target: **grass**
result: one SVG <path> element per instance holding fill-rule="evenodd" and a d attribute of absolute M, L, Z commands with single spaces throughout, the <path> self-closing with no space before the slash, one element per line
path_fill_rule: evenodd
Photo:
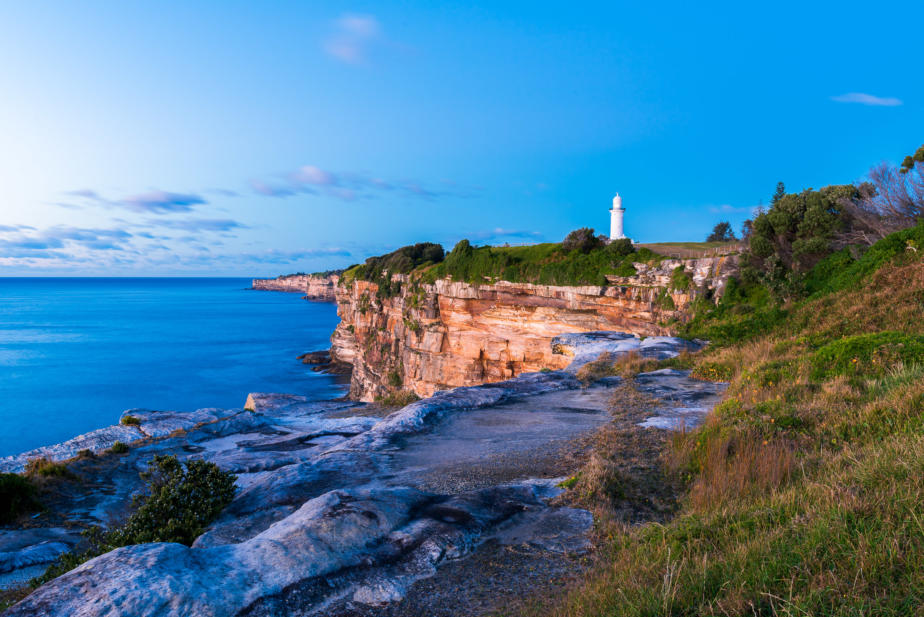
<path fill-rule="evenodd" d="M 52 478 L 75 479 L 76 475 L 71 471 L 66 464 L 55 462 L 47 458 L 43 457 L 30 460 L 27 464 L 24 472 L 26 476 L 33 478 L 41 477 L 42 478 Z"/>
<path fill-rule="evenodd" d="M 767 615 L 919 615 L 924 597 L 924 358 L 920 353 L 924 332 L 924 262 L 921 255 L 902 248 L 908 238 L 899 235 L 841 269 L 815 273 L 816 291 L 807 299 L 779 307 L 765 300 L 758 289 L 738 289 L 739 299 L 694 320 L 693 328 L 724 335 L 712 346 L 695 356 L 694 376 L 730 381 L 724 400 L 697 431 L 675 434 L 660 452 L 664 476 L 683 483 L 683 494 L 677 514 L 664 522 L 633 525 L 617 520 L 603 523 L 599 563 L 583 581 L 560 598 L 550 599 L 530 614 L 575 617 L 606 615 L 646 616 Z M 596 463 L 600 491 L 611 491 L 605 464 Z"/>
<path fill-rule="evenodd" d="M 429 258 L 416 247 L 405 247 L 387 255 L 367 260 L 367 264 L 354 266 L 345 271 L 341 279 L 342 284 L 348 284 L 357 279 L 373 281 L 379 285 L 378 296 L 391 297 L 400 292 L 401 283 L 389 280 L 382 272 L 411 274 L 413 280 L 430 282 L 446 277 L 475 284 L 503 281 L 555 285 L 607 285 L 606 275 L 629 277 L 637 273 L 632 262 L 658 263 L 663 257 L 645 248 L 626 255 L 620 253 L 621 248 L 612 245 L 599 247 L 585 253 L 579 250 L 566 251 L 560 242 L 511 247 L 473 246 L 463 240 L 450 252 L 438 260 Z"/>
<path fill-rule="evenodd" d="M 129 448 L 125 443 L 120 441 L 116 441 L 109 450 L 110 453 L 115 454 L 123 454 L 128 452 Z"/>
<path fill-rule="evenodd" d="M 407 390 L 402 390 L 398 391 L 392 392 L 380 397 L 376 398 L 375 402 L 383 407 L 392 408 L 399 408 L 404 407 L 420 399 L 414 392 Z"/>

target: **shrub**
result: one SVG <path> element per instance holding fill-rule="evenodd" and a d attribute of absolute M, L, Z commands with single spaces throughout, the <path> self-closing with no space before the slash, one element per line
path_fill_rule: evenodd
<path fill-rule="evenodd" d="M 388 373 L 387 378 L 388 384 L 393 387 L 397 388 L 403 386 L 403 380 L 401 374 L 397 369 L 393 369 Z"/>
<path fill-rule="evenodd" d="M 576 377 L 585 387 L 598 380 L 608 376 L 612 376 L 617 374 L 614 357 L 608 352 L 602 352 L 596 359 L 585 364 L 579 368 L 576 373 Z"/>
<path fill-rule="evenodd" d="M 133 505 L 136 509 L 122 526 L 107 532 L 93 526 L 84 533 L 91 547 L 85 551 L 66 553 L 41 576 L 29 582 L 35 586 L 42 584 L 101 554 L 122 546 L 152 542 L 177 542 L 189 546 L 233 499 L 236 489 L 234 483 L 237 476 L 221 470 L 216 464 L 194 459 L 182 464 L 175 456 L 155 456 L 141 476 L 146 484 L 146 494 L 136 496 Z"/>
<path fill-rule="evenodd" d="M 22 514 L 39 509 L 41 505 L 35 497 L 36 490 L 34 485 L 26 478 L 17 474 L 3 473 L 0 476 L 0 525 L 12 522 Z"/>
<path fill-rule="evenodd" d="M 612 240 L 610 243 L 606 245 L 605 250 L 609 253 L 620 257 L 629 255 L 635 252 L 635 249 L 630 239 L 626 238 Z"/>
<path fill-rule="evenodd" d="M 672 271 L 670 282 L 671 288 L 683 291 L 690 289 L 693 283 L 692 278 L 685 272 L 685 266 L 681 264 Z"/>
<path fill-rule="evenodd" d="M 415 333 L 419 333 L 422 329 L 419 321 L 409 316 L 407 316 L 402 319 L 405 327 Z"/>
<path fill-rule="evenodd" d="M 25 470 L 25 474 L 32 477 L 39 476 L 48 478 L 53 477 L 72 479 L 76 477 L 68 468 L 65 464 L 55 462 L 45 457 L 30 460 L 27 464 Z"/>
<path fill-rule="evenodd" d="M 614 269 L 613 273 L 617 276 L 624 277 L 629 277 L 633 276 L 637 274 L 637 270 L 634 266 L 631 261 L 626 260 L 620 262 Z"/>
<path fill-rule="evenodd" d="M 413 391 L 407 390 L 400 390 L 402 391 L 393 392 L 378 398 L 376 400 L 381 406 L 391 408 L 397 408 L 404 407 L 421 399 Z"/>
<path fill-rule="evenodd" d="M 129 449 L 127 445 L 120 441 L 116 441 L 108 451 L 114 454 L 122 454 L 127 453 Z"/>
<path fill-rule="evenodd" d="M 562 243 L 562 249 L 567 252 L 574 251 L 578 251 L 585 254 L 601 247 L 603 242 L 595 235 L 593 228 L 581 228 L 571 232 L 567 235 Z"/>
<path fill-rule="evenodd" d="M 138 426 L 141 424 L 141 420 L 137 417 L 132 415 L 126 415 L 121 418 L 120 423 L 127 426 Z"/>
<path fill-rule="evenodd" d="M 914 336 L 891 331 L 845 337 L 823 346 L 814 353 L 811 360 L 813 379 L 821 379 L 841 375 L 874 377 L 883 375 L 886 371 L 900 363 L 907 364 L 924 363 L 924 336 Z"/>

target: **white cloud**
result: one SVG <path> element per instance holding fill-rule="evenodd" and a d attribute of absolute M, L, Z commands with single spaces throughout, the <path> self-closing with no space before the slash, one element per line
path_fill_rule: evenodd
<path fill-rule="evenodd" d="M 729 204 L 724 204 L 717 206 L 708 206 L 709 213 L 718 214 L 747 213 L 752 215 L 755 213 L 759 206 L 750 206 L 736 207 Z"/>
<path fill-rule="evenodd" d="M 343 62 L 356 65 L 367 63 L 369 50 L 375 42 L 381 38 L 381 28 L 378 21 L 372 15 L 347 14 L 335 21 L 335 33 L 323 42 L 323 49 L 327 54 Z"/>
<path fill-rule="evenodd" d="M 339 184 L 335 175 L 329 172 L 312 165 L 306 165 L 293 172 L 292 179 L 294 182 L 328 186 Z"/>
<path fill-rule="evenodd" d="M 831 97 L 832 101 L 843 103 L 852 103 L 870 106 L 899 106 L 903 104 L 902 100 L 892 97 L 879 97 L 874 95 L 863 93 L 853 92 L 837 96 Z"/>

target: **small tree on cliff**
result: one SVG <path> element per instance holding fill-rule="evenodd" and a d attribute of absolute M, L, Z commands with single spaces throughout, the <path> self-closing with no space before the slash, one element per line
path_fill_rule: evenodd
<path fill-rule="evenodd" d="M 602 241 L 596 236 L 593 228 L 581 228 L 571 232 L 567 235 L 562 243 L 562 248 L 568 252 L 576 250 L 582 253 L 588 253 L 593 250 L 599 248 L 603 245 Z"/>
<path fill-rule="evenodd" d="M 735 240 L 736 238 L 729 221 L 721 221 L 715 225 L 710 235 L 706 238 L 706 242 L 726 242 Z"/>
<path fill-rule="evenodd" d="M 785 186 L 782 181 L 777 183 L 776 189 L 771 199 L 771 207 L 775 206 L 786 194 Z"/>

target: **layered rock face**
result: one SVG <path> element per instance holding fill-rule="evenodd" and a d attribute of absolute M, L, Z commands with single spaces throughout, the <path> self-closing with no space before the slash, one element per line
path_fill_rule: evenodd
<path fill-rule="evenodd" d="M 338 274 L 333 274 L 325 276 L 305 275 L 300 274 L 279 277 L 271 279 L 253 279 L 252 289 L 259 290 L 297 292 L 305 294 L 305 298 L 311 300 L 331 302 L 335 301 L 335 291 L 340 278 Z"/>
<path fill-rule="evenodd" d="M 337 287 L 336 296 L 341 322 L 332 336 L 332 358 L 353 365 L 350 397 L 366 402 L 404 388 L 426 398 L 441 389 L 505 380 L 525 372 L 566 367 L 571 359 L 566 353 L 556 353 L 550 342 L 557 334 L 614 330 L 645 336 L 671 334 L 669 323 L 688 318 L 688 307 L 695 298 L 720 295 L 729 276 L 736 268 L 734 256 L 696 260 L 667 260 L 655 267 L 636 263 L 637 275 L 630 277 L 612 277 L 608 286 L 556 286 L 501 282 L 479 285 L 440 279 L 433 284 L 412 283 L 405 274 L 392 277 L 402 282 L 399 294 L 387 298 L 375 283 L 359 280 Z M 677 278 L 674 270 L 683 265 L 688 283 L 684 289 L 671 289 Z"/>

